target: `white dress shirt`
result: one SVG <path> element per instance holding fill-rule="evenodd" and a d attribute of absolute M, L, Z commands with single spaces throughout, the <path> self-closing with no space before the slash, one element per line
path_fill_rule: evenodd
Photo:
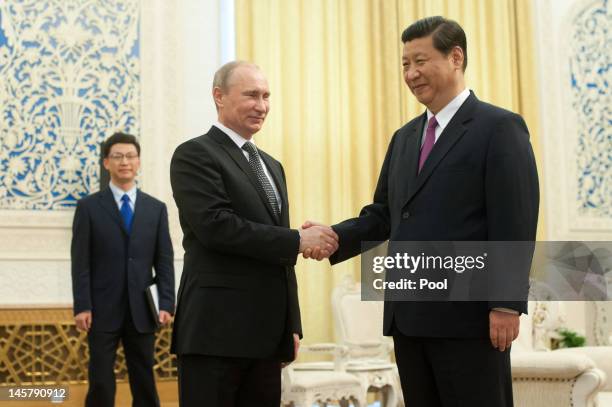
<path fill-rule="evenodd" d="M 469 89 L 466 88 L 453 99 L 442 109 L 435 115 L 438 124 L 437 125 L 435 131 L 435 142 L 437 142 L 442 132 L 465 101 L 469 97 L 470 93 Z M 421 145 L 424 143 L 426 134 L 427 124 L 423 130 Z M 428 108 L 427 110 L 427 123 L 430 119 L 434 115 Z"/>
<path fill-rule="evenodd" d="M 129 198 L 129 204 L 134 214 L 135 205 L 137 194 L 137 188 L 135 184 L 129 191 L 125 191 L 112 183 L 112 181 L 108 184 L 113 194 L 114 200 L 115 200 L 119 210 L 120 210 L 123 203 L 122 199 L 123 195 L 127 194 Z"/>

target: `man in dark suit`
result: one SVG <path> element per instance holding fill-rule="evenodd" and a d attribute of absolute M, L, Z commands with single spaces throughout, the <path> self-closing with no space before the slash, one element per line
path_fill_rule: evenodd
<path fill-rule="evenodd" d="M 124 348 L 134 406 L 159 406 L 153 371 L 156 322 L 147 302 L 145 290 L 153 283 L 157 284 L 159 296 L 159 324 L 168 323 L 174 310 L 174 283 L 173 252 L 168 227 L 167 210 L 165 204 L 137 189 L 135 180 L 140 164 L 140 146 L 135 136 L 115 132 L 103 145 L 104 166 L 110 173 L 110 186 L 78 201 L 73 224 L 73 234 L 71 252 L 74 311 L 77 328 L 88 332 L 89 355 L 89 388 L 86 399 L 86 406 L 114 406 L 115 388 L 114 365 L 119 339 Z"/>
<path fill-rule="evenodd" d="M 319 227 L 303 231 L 289 229 L 289 205 L 284 170 L 279 162 L 253 144 L 253 135 L 260 130 L 269 110 L 269 90 L 267 81 L 257 66 L 239 61 L 223 65 L 214 76 L 213 95 L 219 119 L 205 135 L 190 140 L 177 147 L 171 162 L 171 183 L 184 235 L 183 244 L 185 250 L 184 267 L 179 290 L 172 346 L 178 357 L 180 406 L 239 406 L 278 407 L 280 403 L 280 379 L 281 363 L 291 362 L 296 356 L 302 331 L 294 266 L 299 252 L 308 247 L 319 247 L 330 252 L 337 248 L 337 237 L 330 228 Z"/>
<path fill-rule="evenodd" d="M 330 259 L 333 265 L 361 253 L 361 241 L 531 241 L 535 239 L 539 199 L 537 171 L 526 125 L 519 115 L 480 101 L 465 87 L 464 76 L 467 60 L 465 32 L 456 22 L 440 17 L 431 17 L 417 21 L 406 29 L 402 35 L 404 79 L 411 91 L 428 110 L 396 131 L 390 143 L 382 168 L 372 204 L 365 206 L 358 217 L 333 226 L 339 237 L 339 249 Z M 384 311 L 384 334 L 393 336 L 396 357 L 406 404 L 412 407 L 460 406 L 471 407 L 507 407 L 513 404 L 509 354 L 511 342 L 518 336 L 519 314 L 527 311 L 525 302 L 388 302 Z M 317 251 L 305 253 L 305 257 L 319 257 Z M 529 273 L 526 267 L 516 273 Z"/>

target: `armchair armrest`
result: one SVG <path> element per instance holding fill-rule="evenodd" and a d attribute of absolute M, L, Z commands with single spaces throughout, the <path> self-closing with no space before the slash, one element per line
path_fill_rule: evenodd
<path fill-rule="evenodd" d="M 612 391 L 612 346 L 586 346 L 588 347 L 568 348 L 559 349 L 552 352 L 554 353 L 580 355 L 584 355 L 592 360 L 597 368 L 605 372 L 608 379 L 603 391 Z"/>
<path fill-rule="evenodd" d="M 583 354 L 562 353 L 556 352 L 523 352 L 511 355 L 514 399 L 517 406 L 528 407 L 552 406 L 561 407 L 567 406 L 578 407 L 593 407 L 599 391 L 605 386 L 606 376 L 604 372 L 594 367 L 595 363 Z"/>
<path fill-rule="evenodd" d="M 511 354 L 512 374 L 513 378 L 538 378 L 561 379 L 572 379 L 591 368 L 595 368 L 595 363 L 590 359 L 584 355 L 554 352 L 522 352 L 515 354 Z"/>
<path fill-rule="evenodd" d="M 318 344 L 304 345 L 300 347 L 300 352 L 309 353 L 325 354 L 329 354 L 333 355 L 334 365 L 334 370 L 339 371 L 344 370 L 344 366 L 346 361 L 346 356 L 348 353 L 348 346 L 340 345 L 332 343 L 316 343 Z"/>

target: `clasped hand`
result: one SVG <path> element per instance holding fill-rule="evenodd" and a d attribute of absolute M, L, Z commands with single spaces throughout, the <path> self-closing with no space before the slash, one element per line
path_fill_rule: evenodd
<path fill-rule="evenodd" d="M 300 236 L 300 246 L 299 251 L 305 259 L 310 258 L 315 259 L 319 261 L 332 255 L 338 248 L 338 237 L 331 227 L 318 223 L 310 221 L 306 221 L 299 230 Z"/>

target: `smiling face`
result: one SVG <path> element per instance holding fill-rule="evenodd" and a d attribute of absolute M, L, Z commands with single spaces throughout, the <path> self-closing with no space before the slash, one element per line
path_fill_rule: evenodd
<path fill-rule="evenodd" d="M 218 118 L 220 122 L 246 139 L 250 139 L 254 134 L 260 130 L 269 111 L 269 99 L 270 93 L 267 81 L 259 69 L 250 65 L 242 65 L 235 68 L 228 81 L 227 89 L 224 90 L 218 87 L 213 88 L 213 95 L 218 111 Z"/>
<path fill-rule="evenodd" d="M 125 190 L 129 190 L 134 184 L 140 165 L 139 154 L 135 145 L 128 143 L 118 143 L 111 146 L 108 156 L 104 158 L 103 162 L 105 169 L 109 171 L 111 181 L 117 186 Z"/>
<path fill-rule="evenodd" d="M 404 45 L 402 59 L 404 80 L 419 102 L 426 106 L 435 115 L 465 88 L 462 69 L 463 59 L 463 52 L 459 46 L 454 47 L 448 55 L 444 55 L 434 47 L 432 35 L 407 41 Z"/>

